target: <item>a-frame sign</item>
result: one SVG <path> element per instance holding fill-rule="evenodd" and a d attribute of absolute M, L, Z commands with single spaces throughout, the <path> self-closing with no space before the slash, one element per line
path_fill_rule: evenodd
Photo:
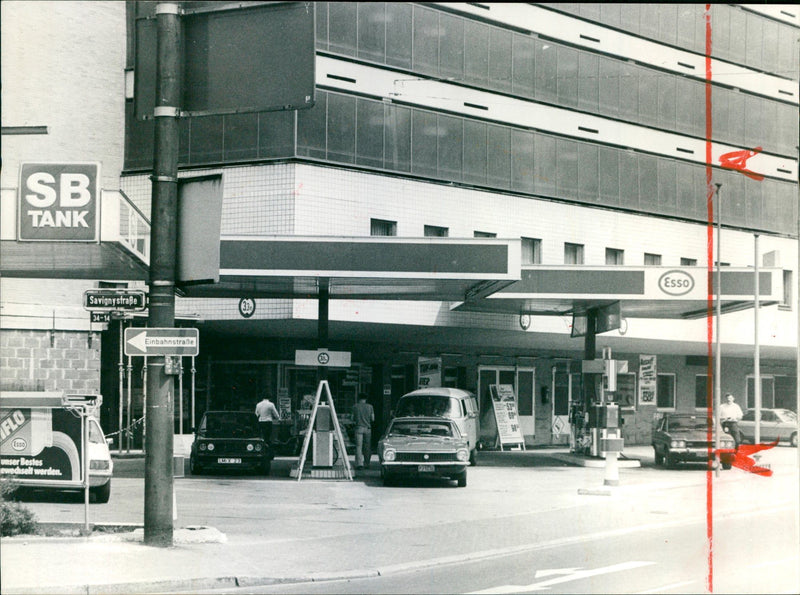
<path fill-rule="evenodd" d="M 314 430 L 315 419 L 319 408 L 323 389 L 326 394 L 326 401 L 331 411 L 332 422 L 334 429 L 334 437 L 338 444 L 339 457 L 342 461 L 346 479 L 353 481 L 353 476 L 342 433 L 339 423 L 329 385 L 327 380 L 321 380 L 317 389 L 313 406 L 297 465 L 297 480 L 301 481 L 311 436 Z"/>

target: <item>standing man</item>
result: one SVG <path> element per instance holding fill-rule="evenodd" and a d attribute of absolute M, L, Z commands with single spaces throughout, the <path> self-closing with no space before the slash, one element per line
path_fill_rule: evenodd
<path fill-rule="evenodd" d="M 262 438 L 268 445 L 271 443 L 273 421 L 280 420 L 280 415 L 277 409 L 267 394 L 256 406 L 255 413 L 257 415 L 259 424 L 261 430 Z"/>
<path fill-rule="evenodd" d="M 720 415 L 720 422 L 724 430 L 733 436 L 737 449 L 742 440 L 741 433 L 738 427 L 738 421 L 742 419 L 743 413 L 739 405 L 735 403 L 734 396 L 730 393 L 725 394 L 726 402 L 721 404 L 719 413 Z"/>
<path fill-rule="evenodd" d="M 367 402 L 367 396 L 363 393 L 359 395 L 358 401 L 354 408 L 355 433 L 356 441 L 356 450 L 355 455 L 356 469 L 369 468 L 371 456 L 371 426 L 375 419 L 373 406 Z"/>

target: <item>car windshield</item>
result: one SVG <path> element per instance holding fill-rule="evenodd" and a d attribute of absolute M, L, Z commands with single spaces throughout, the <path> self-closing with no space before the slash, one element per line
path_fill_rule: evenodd
<path fill-rule="evenodd" d="M 448 423 L 431 422 L 419 423 L 421 422 L 402 421 L 393 423 L 388 434 L 390 436 L 424 436 L 457 437 L 458 435 L 452 424 Z"/>
<path fill-rule="evenodd" d="M 256 416 L 252 413 L 248 412 L 210 412 L 206 413 L 198 429 L 198 435 L 202 437 L 211 438 L 219 438 L 234 437 L 251 438 L 258 437 L 260 433 Z"/>
<path fill-rule="evenodd" d="M 708 426 L 706 420 L 702 418 L 690 417 L 676 417 L 667 419 L 666 428 L 668 430 L 706 430 Z"/>
<path fill-rule="evenodd" d="M 776 410 L 776 413 L 782 421 L 793 422 L 797 422 L 797 414 L 793 411 L 785 409 L 781 410 Z"/>
<path fill-rule="evenodd" d="M 461 415 L 459 404 L 457 399 L 443 395 L 410 395 L 402 398 L 399 402 L 396 417 L 407 417 L 422 416 L 455 418 Z"/>

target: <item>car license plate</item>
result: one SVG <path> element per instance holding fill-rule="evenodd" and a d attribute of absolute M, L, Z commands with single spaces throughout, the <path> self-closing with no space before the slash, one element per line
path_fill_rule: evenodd
<path fill-rule="evenodd" d="M 435 469 L 434 465 L 418 465 L 418 472 L 433 472 L 436 470 Z"/>
<path fill-rule="evenodd" d="M 219 463 L 217 464 L 241 464 L 242 461 L 241 458 L 218 458 L 217 462 Z"/>

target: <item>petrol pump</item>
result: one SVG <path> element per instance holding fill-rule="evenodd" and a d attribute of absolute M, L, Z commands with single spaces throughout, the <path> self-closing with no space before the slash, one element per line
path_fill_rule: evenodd
<path fill-rule="evenodd" d="M 627 372 L 627 362 L 611 359 L 611 349 L 606 347 L 603 351 L 603 360 L 584 360 L 582 368 L 583 373 L 592 377 L 590 382 L 584 383 L 590 387 L 585 417 L 580 423 L 588 432 L 588 454 L 592 456 L 602 456 L 608 453 L 618 453 L 622 450 L 621 423 L 619 407 L 617 403 L 617 374 Z M 598 375 L 601 381 L 597 387 Z"/>
<path fill-rule="evenodd" d="M 334 446 L 333 442 L 334 438 L 334 431 L 331 407 L 326 403 L 319 404 L 314 422 L 313 435 L 313 446 L 312 463 L 314 467 L 332 467 L 334 462 Z"/>

